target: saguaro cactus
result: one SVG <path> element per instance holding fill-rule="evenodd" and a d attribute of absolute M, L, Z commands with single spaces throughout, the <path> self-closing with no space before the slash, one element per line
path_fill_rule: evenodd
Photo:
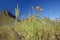
<path fill-rule="evenodd" d="M 17 3 L 17 8 L 15 8 L 16 18 L 17 19 L 19 15 L 20 10 L 19 9 L 18 5 Z"/>

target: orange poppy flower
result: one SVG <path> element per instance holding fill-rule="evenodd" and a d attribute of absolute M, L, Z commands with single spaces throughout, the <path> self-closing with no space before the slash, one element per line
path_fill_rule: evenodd
<path fill-rule="evenodd" d="M 39 9 L 41 13 L 43 10 L 42 8 Z"/>
<path fill-rule="evenodd" d="M 34 16 L 32 16 L 31 19 L 32 21 L 34 18 Z"/>

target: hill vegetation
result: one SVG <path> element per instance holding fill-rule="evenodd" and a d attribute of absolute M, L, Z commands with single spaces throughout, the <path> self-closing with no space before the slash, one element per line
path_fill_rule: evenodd
<path fill-rule="evenodd" d="M 32 16 L 29 18 L 25 20 L 18 21 L 16 18 L 15 20 L 13 15 L 12 17 L 8 15 L 6 15 L 5 16 L 5 12 L 0 12 L 0 40 L 60 40 L 60 20 L 59 22 L 55 20 L 52 20 L 46 17 L 43 18 L 43 19 L 38 16 L 39 15 Z M 8 14 L 8 12 L 6 13 Z"/>

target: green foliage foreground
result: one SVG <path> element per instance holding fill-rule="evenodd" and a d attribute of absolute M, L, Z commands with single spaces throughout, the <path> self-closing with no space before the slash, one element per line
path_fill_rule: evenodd
<path fill-rule="evenodd" d="M 60 40 L 60 22 L 50 20 L 49 18 L 44 18 L 42 19 L 38 17 L 37 18 L 35 17 L 31 19 L 24 20 L 19 22 L 19 21 L 11 19 L 10 17 L 8 18 L 6 17 L 5 19 L 0 17 L 1 18 L 0 21 L 1 19 L 0 26 L 0 40 Z M 2 22 L 2 20 L 3 20 L 3 21 Z M 7 21 L 6 22 L 6 20 L 7 20 Z M 1 23 L 2 23 L 2 24 L 1 25 Z"/>

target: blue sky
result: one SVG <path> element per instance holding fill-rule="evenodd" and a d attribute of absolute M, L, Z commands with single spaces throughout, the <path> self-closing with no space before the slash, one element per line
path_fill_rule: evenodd
<path fill-rule="evenodd" d="M 33 5 L 34 7 L 35 8 L 38 4 L 42 9 L 43 7 L 42 17 L 47 16 L 48 18 L 48 16 L 52 19 L 58 18 L 60 15 L 60 0 L 0 0 L 0 10 L 4 11 L 4 10 L 8 9 L 14 16 L 15 14 L 15 10 L 17 3 L 19 4 L 20 12 L 19 20 L 20 18 L 21 20 L 21 16 L 29 17 L 28 16 L 29 10 L 32 16 L 33 15 L 36 13 L 38 14 L 42 13 L 36 10 L 35 9 L 35 13 L 33 12 L 32 7 Z"/>

